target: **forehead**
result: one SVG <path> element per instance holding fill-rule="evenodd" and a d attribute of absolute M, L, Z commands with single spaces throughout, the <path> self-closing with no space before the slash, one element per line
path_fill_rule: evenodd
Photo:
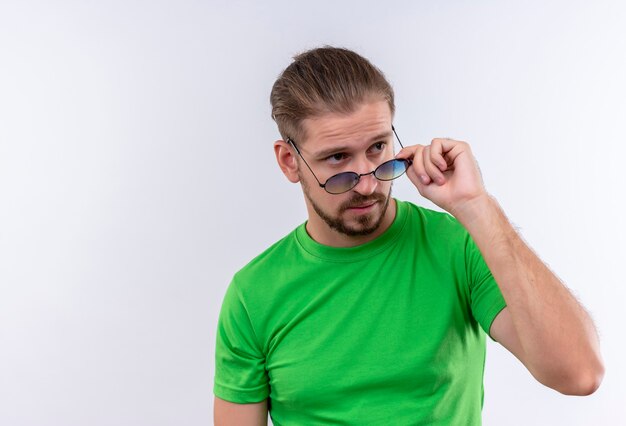
<path fill-rule="evenodd" d="M 388 103 L 382 100 L 362 103 L 350 114 L 328 113 L 321 116 L 304 119 L 303 126 L 305 131 L 307 150 L 314 151 L 330 148 L 338 144 L 347 145 L 357 145 L 370 142 L 372 138 L 385 134 L 391 135 L 392 115 Z"/>

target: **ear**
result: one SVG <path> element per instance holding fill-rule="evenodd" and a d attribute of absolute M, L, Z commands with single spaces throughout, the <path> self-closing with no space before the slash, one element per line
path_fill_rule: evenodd
<path fill-rule="evenodd" d="M 298 171 L 298 165 L 293 148 L 286 142 L 282 140 L 277 140 L 274 144 L 274 150 L 278 164 L 281 170 L 290 182 L 295 183 L 299 182 Z"/>

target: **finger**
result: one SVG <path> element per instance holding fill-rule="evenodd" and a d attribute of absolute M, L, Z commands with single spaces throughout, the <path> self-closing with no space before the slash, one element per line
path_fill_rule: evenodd
<path fill-rule="evenodd" d="M 413 162 L 411 168 L 415 174 L 422 184 L 426 185 L 431 183 L 431 179 L 425 169 L 424 164 L 424 145 L 415 145 L 414 147 Z"/>
<path fill-rule="evenodd" d="M 411 146 L 407 146 L 400 150 L 395 156 L 395 158 L 400 159 L 412 159 L 416 150 L 416 147 L 420 145 L 413 145 Z"/>
<path fill-rule="evenodd" d="M 424 164 L 424 168 L 430 179 L 440 185 L 445 184 L 445 179 L 443 174 L 440 170 L 437 165 L 433 163 L 432 158 L 432 146 L 426 146 L 424 149 L 423 158 Z"/>
<path fill-rule="evenodd" d="M 445 160 L 447 164 L 448 168 L 453 165 L 457 157 L 464 152 L 469 152 L 471 156 L 471 151 L 469 145 L 465 142 L 452 139 L 448 138 L 436 138 L 431 142 L 434 143 L 441 144 L 441 153 Z"/>
<path fill-rule="evenodd" d="M 430 155 L 430 159 L 432 163 L 436 165 L 438 169 L 442 172 L 447 170 L 448 166 L 446 159 L 444 157 L 444 151 L 443 144 L 441 139 L 433 139 L 431 143 Z"/>

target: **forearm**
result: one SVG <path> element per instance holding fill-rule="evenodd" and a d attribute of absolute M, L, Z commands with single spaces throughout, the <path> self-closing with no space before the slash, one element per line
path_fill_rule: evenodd
<path fill-rule="evenodd" d="M 543 383 L 558 390 L 569 389 L 572 383 L 596 383 L 602 375 L 603 369 L 596 330 L 588 314 L 561 282 L 527 245 L 513 228 L 495 200 L 488 195 L 465 204 L 452 213 L 466 228 L 478 246 L 504 297 L 522 350 L 517 355 L 536 378 Z"/>

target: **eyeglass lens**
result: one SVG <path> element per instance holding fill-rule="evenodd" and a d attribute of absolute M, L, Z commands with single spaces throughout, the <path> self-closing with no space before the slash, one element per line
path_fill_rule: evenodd
<path fill-rule="evenodd" d="M 348 191 L 357 185 L 361 177 L 362 176 L 354 172 L 344 172 L 333 176 L 327 180 L 324 186 L 325 190 L 330 193 L 335 194 L 343 193 Z M 402 159 L 392 159 L 380 165 L 372 172 L 376 178 L 383 181 L 387 181 L 395 179 L 405 173 L 410 163 L 406 160 Z"/>

